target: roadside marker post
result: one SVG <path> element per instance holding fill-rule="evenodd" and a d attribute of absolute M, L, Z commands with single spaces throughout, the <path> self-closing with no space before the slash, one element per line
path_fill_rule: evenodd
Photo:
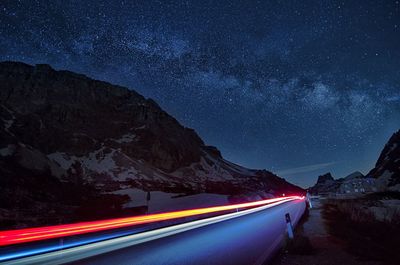
<path fill-rule="evenodd" d="M 287 225 L 287 231 L 289 239 L 293 239 L 294 238 L 293 229 L 291 221 L 290 215 L 291 214 L 287 213 L 286 212 L 285 217 Z"/>
<path fill-rule="evenodd" d="M 310 209 L 314 208 L 312 206 L 312 204 L 310 195 L 307 191 L 306 196 L 306 198 L 309 208 Z"/>

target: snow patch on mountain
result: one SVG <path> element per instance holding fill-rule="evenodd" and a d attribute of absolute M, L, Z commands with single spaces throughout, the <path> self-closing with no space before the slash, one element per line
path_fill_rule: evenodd
<path fill-rule="evenodd" d="M 5 147 L 0 149 L 0 156 L 4 156 L 3 157 L 12 155 L 15 151 L 15 145 L 10 144 Z"/>
<path fill-rule="evenodd" d="M 118 139 L 113 139 L 113 141 L 114 141 L 121 144 L 124 143 L 129 143 L 135 141 L 136 135 L 128 133 L 129 134 L 126 134 L 122 135 L 122 137 Z"/>
<path fill-rule="evenodd" d="M 4 128 L 6 132 L 10 133 L 9 129 L 11 128 L 14 123 L 16 118 L 12 111 L 8 108 L 2 105 L 1 107 L 8 113 L 9 119 L 3 118 L 2 119 L 2 120 L 4 124 Z"/>
<path fill-rule="evenodd" d="M 66 170 L 71 169 L 74 163 L 79 162 L 82 167 L 86 170 L 91 171 L 109 176 L 114 180 L 121 181 L 126 180 L 135 176 L 138 172 L 135 168 L 136 162 L 120 152 L 118 150 L 102 148 L 90 153 L 86 156 L 76 157 L 78 156 L 72 156 L 62 152 L 56 152 L 48 155 L 49 158 L 59 164 L 62 168 Z"/>
<path fill-rule="evenodd" d="M 61 152 L 57 152 L 49 154 L 48 153 L 47 157 L 58 164 L 61 167 L 66 170 L 69 169 L 74 162 L 74 161 L 70 156 L 65 153 Z"/>

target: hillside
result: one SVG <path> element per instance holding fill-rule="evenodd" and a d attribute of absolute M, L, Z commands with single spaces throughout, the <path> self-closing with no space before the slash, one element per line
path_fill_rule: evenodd
<path fill-rule="evenodd" d="M 374 168 L 367 174 L 377 179 L 380 184 L 389 188 L 393 190 L 400 190 L 400 130 L 393 134 L 382 150 Z"/>
<path fill-rule="evenodd" d="M 217 148 L 206 145 L 194 130 L 185 127 L 163 110 L 152 99 L 146 99 L 134 91 L 67 71 L 56 71 L 48 65 L 30 65 L 14 62 L 1 62 L 0 68 L 0 214 L 4 227 L 18 227 L 28 225 L 58 223 L 163 210 L 270 197 L 276 195 L 303 192 L 300 188 L 265 170 L 251 170 L 224 160 Z M 145 201 L 149 191 L 150 202 Z"/>

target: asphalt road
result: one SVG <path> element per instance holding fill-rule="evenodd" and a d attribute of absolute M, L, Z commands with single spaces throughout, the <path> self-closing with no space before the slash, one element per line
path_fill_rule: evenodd
<path fill-rule="evenodd" d="M 280 246 L 286 235 L 287 227 L 284 214 L 289 213 L 291 217 L 293 225 L 297 223 L 306 208 L 305 199 L 294 198 L 284 200 L 253 208 L 172 226 L 107 240 L 53 252 L 23 258 L 6 262 L 3 264 L 63 264 L 67 263 L 74 264 L 113 264 L 118 265 L 145 264 L 262 264 L 271 257 Z"/>

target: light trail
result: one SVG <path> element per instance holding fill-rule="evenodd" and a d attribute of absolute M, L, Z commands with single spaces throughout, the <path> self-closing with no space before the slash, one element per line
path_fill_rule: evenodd
<path fill-rule="evenodd" d="M 34 264 L 49 265 L 62 264 L 75 261 L 110 252 L 120 249 L 151 241 L 181 233 L 187 231 L 210 225 L 258 212 L 280 205 L 290 202 L 304 201 L 304 197 L 294 196 L 289 197 L 274 199 L 268 203 L 237 212 L 223 214 L 215 216 L 156 229 L 118 237 L 111 239 L 102 240 L 97 242 L 81 242 L 54 247 L 53 249 L 40 248 L 23 251 L 16 253 L 11 253 L 4 256 L 0 256 L 0 261 L 4 261 L 3 265 L 27 265 Z M 283 216 L 281 220 L 275 220 L 279 223 L 283 222 Z M 266 225 L 271 229 L 276 229 L 268 225 Z"/>
<path fill-rule="evenodd" d="M 237 209 L 260 206 L 264 205 L 289 199 L 300 199 L 303 197 L 297 196 L 290 196 L 288 197 L 283 197 L 239 204 L 211 207 L 177 211 L 139 216 L 132 217 L 111 219 L 98 221 L 84 222 L 72 224 L 22 229 L 5 231 L 0 232 L 0 246 L 4 246 L 23 243 L 43 240 L 70 236 L 114 229 L 143 224 L 148 224 L 163 221 L 172 220 L 180 218 L 190 217 L 212 213 L 222 212 Z"/>

